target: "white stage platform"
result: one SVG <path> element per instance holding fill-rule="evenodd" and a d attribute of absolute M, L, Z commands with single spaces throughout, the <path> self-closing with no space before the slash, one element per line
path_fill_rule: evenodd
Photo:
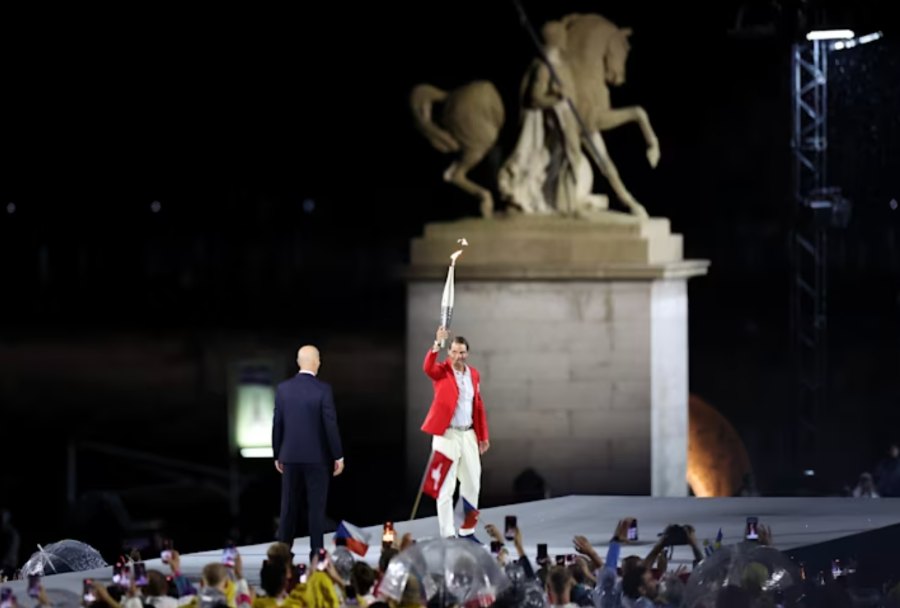
<path fill-rule="evenodd" d="M 621 556 L 646 555 L 657 540 L 657 536 L 669 523 L 692 524 L 701 543 L 706 539 L 713 540 L 720 528 L 724 534 L 723 545 L 742 541 L 746 516 L 757 516 L 760 523 L 771 527 L 776 548 L 787 550 L 812 545 L 900 523 L 900 499 L 803 498 L 659 498 L 628 496 L 568 496 L 540 501 L 482 509 L 478 538 L 486 544 L 489 539 L 482 526 L 491 522 L 502 530 L 505 515 L 516 515 L 527 550 L 533 561 L 538 543 L 547 543 L 550 555 L 573 553 L 572 537 L 579 534 L 586 536 L 603 557 L 618 520 L 627 516 L 637 517 L 639 525 L 639 541 L 624 548 Z M 45 589 L 64 591 L 80 595 L 82 579 L 89 578 L 110 581 L 112 567 L 102 569 L 49 576 L 44 579 Z M 258 582 L 260 568 L 268 547 L 268 543 L 239 547 L 247 579 L 254 585 Z M 221 559 L 221 548 L 181 556 L 182 570 L 196 582 L 204 564 Z M 399 535 L 409 532 L 418 539 L 438 536 L 436 516 L 394 524 Z M 370 533 L 372 545 L 365 559 L 374 566 L 380 555 L 381 522 L 364 528 L 365 522 L 352 522 Z M 25 593 L 25 581 L 10 582 L 21 606 L 35 605 Z M 299 561 L 309 554 L 309 538 L 297 538 L 292 548 Z M 690 564 L 692 557 L 688 547 L 676 547 L 672 562 Z M 157 559 L 147 559 L 147 569 L 169 570 Z M 327 534 L 326 548 L 333 548 L 332 535 Z M 62 539 L 47 539 L 48 543 Z"/>

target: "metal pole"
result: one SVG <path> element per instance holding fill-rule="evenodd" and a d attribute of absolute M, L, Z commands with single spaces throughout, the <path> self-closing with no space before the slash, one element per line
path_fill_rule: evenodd
<path fill-rule="evenodd" d="M 418 491 L 412 510 L 409 520 L 414 520 L 417 513 L 418 508 L 423 491 L 425 481 L 427 477 L 433 455 L 433 451 L 432 454 L 427 460 L 426 465 L 419 487 Z M 447 481 L 445 478 L 445 484 Z"/>

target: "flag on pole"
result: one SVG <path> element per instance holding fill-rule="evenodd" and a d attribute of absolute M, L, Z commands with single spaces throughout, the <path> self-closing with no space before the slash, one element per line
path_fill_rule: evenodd
<path fill-rule="evenodd" d="M 456 504 L 454 512 L 454 518 L 457 528 L 461 530 L 474 530 L 477 526 L 478 519 L 480 512 L 463 497 L 460 497 Z"/>
<path fill-rule="evenodd" d="M 452 464 L 452 460 L 444 454 L 435 450 L 432 455 L 423 483 L 422 492 L 432 497 L 436 500 L 445 481 Z"/>
<path fill-rule="evenodd" d="M 347 549 L 363 557 L 366 555 L 369 545 L 369 534 L 365 532 L 358 527 L 345 521 L 341 521 L 334 534 L 334 539 L 345 539 L 346 543 Z"/>

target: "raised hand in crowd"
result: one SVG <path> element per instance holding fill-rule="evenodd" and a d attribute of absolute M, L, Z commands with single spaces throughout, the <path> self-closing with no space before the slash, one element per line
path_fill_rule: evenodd
<path fill-rule="evenodd" d="M 665 573 L 668 569 L 668 558 L 664 551 L 660 552 L 656 560 L 656 567 L 657 571 L 661 573 Z"/>
<path fill-rule="evenodd" d="M 234 554 L 234 563 L 233 568 L 234 578 L 237 580 L 244 579 L 243 573 L 242 560 L 239 550 L 235 549 Z"/>
<path fill-rule="evenodd" d="M 771 531 L 771 527 L 763 524 L 758 524 L 758 531 L 759 537 L 758 541 L 760 545 L 769 546 L 774 546 L 774 541 L 773 536 Z"/>
<path fill-rule="evenodd" d="M 575 566 L 581 573 L 584 580 L 589 581 L 592 587 L 596 584 L 597 580 L 593 573 L 594 568 L 590 567 L 588 562 L 593 563 L 593 558 L 586 558 L 581 556 L 577 556 L 575 562 Z"/>
<path fill-rule="evenodd" d="M 502 542 L 506 541 L 504 537 L 496 526 L 492 524 L 486 524 L 485 529 L 490 538 L 495 541 Z"/>
<path fill-rule="evenodd" d="M 573 544 L 576 551 L 590 559 L 594 570 L 599 569 L 603 567 L 603 561 L 586 537 L 581 535 L 578 535 L 573 538 Z"/>
<path fill-rule="evenodd" d="M 520 558 L 527 556 L 524 549 L 523 538 L 521 530 L 518 526 L 514 528 L 514 539 L 513 541 L 517 552 Z"/>
<path fill-rule="evenodd" d="M 696 532 L 693 526 L 688 524 L 684 526 L 688 541 L 688 543 L 692 550 L 694 558 L 693 565 L 695 567 L 701 562 L 702 562 L 705 556 L 703 551 L 696 537 Z"/>
<path fill-rule="evenodd" d="M 95 602 L 106 606 L 109 608 L 121 608 L 120 603 L 115 600 L 109 593 L 105 584 L 95 580 L 93 583 L 93 587 Z"/>
<path fill-rule="evenodd" d="M 616 539 L 621 543 L 626 543 L 628 536 L 628 530 L 635 518 L 632 517 L 626 517 L 618 522 L 615 532 L 614 537 Z"/>
<path fill-rule="evenodd" d="M 414 544 L 415 544 L 415 540 L 410 532 L 404 533 L 399 541 L 399 551 L 402 551 Z"/>
<path fill-rule="evenodd" d="M 48 607 L 52 605 L 46 593 L 46 591 L 42 584 L 38 584 L 38 589 L 37 604 L 40 606 Z"/>
<path fill-rule="evenodd" d="M 178 575 L 181 573 L 180 562 L 180 555 L 177 551 L 173 549 L 169 558 L 167 562 L 173 574 Z"/>
<path fill-rule="evenodd" d="M 328 557 L 324 571 L 332 580 L 336 584 L 343 588 L 345 584 L 341 576 L 337 571 L 333 560 Z M 318 551 L 312 558 L 309 567 L 310 572 L 315 572 L 318 568 Z"/>

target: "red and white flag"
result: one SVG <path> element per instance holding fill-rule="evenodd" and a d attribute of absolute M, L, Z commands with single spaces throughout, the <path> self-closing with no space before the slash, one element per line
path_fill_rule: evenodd
<path fill-rule="evenodd" d="M 422 491 L 436 500 L 444 483 L 453 461 L 442 452 L 434 451 L 424 479 Z"/>
<path fill-rule="evenodd" d="M 370 535 L 358 527 L 345 521 L 341 521 L 333 536 L 334 540 L 344 539 L 346 545 L 349 550 L 361 556 L 365 556 L 369 547 L 369 539 Z"/>

